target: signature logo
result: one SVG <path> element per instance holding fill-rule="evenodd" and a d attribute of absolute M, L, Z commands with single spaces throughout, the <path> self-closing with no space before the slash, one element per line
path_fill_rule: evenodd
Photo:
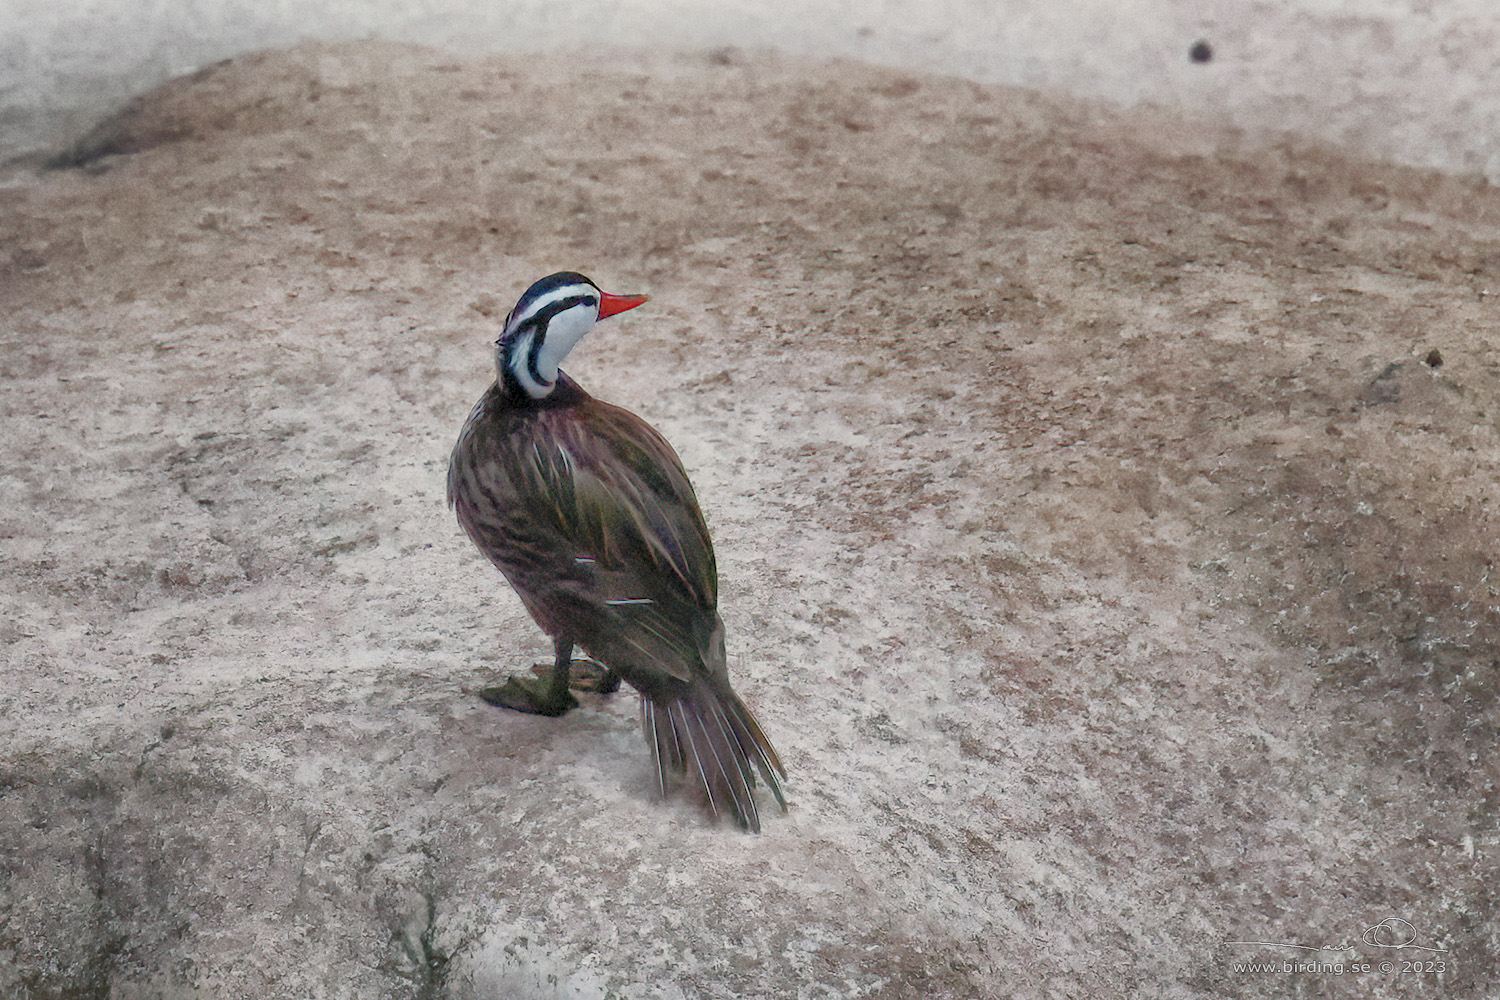
<path fill-rule="evenodd" d="M 1445 954 L 1448 950 L 1418 943 L 1419 935 L 1414 925 L 1407 920 L 1397 917 L 1388 917 L 1378 923 L 1365 929 L 1359 938 L 1367 947 L 1398 950 L 1407 949 L 1437 954 Z M 1356 946 L 1346 943 L 1328 946 L 1312 946 L 1289 942 L 1237 940 L 1225 942 L 1229 945 L 1240 945 L 1288 948 L 1317 952 L 1347 952 L 1356 950 Z"/>

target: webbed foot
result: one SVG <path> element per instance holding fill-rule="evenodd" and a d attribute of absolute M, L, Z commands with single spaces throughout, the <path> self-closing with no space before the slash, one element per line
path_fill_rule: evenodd
<path fill-rule="evenodd" d="M 537 664 L 532 669 L 533 676 L 526 674 L 511 675 L 502 685 L 483 688 L 477 694 L 489 703 L 517 711 L 553 717 L 562 715 L 579 704 L 569 688 L 608 694 L 618 689 L 620 682 L 618 673 L 591 659 L 572 659 L 573 644 L 566 640 L 554 638 L 555 658 L 553 664 Z"/>
<path fill-rule="evenodd" d="M 478 692 L 479 696 L 488 703 L 516 711 L 551 717 L 561 716 L 578 705 L 578 701 L 565 687 L 559 692 L 549 678 L 537 677 L 522 674 L 509 676 L 503 684 L 484 688 Z M 552 665 L 543 665 L 544 670 L 550 673 Z"/>
<path fill-rule="evenodd" d="M 619 689 L 621 678 L 617 673 L 597 661 L 587 658 L 571 659 L 569 674 L 569 686 L 572 690 L 592 692 L 602 694 L 611 694 Z M 555 668 L 553 664 L 534 664 L 530 671 L 540 677 L 549 677 Z"/>
<path fill-rule="evenodd" d="M 571 660 L 569 686 L 575 690 L 587 691 L 603 694 L 611 694 L 618 690 L 621 680 L 619 674 L 592 659 L 579 658 Z"/>

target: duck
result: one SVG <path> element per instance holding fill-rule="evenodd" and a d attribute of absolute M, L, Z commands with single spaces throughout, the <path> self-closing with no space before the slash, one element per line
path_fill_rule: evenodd
<path fill-rule="evenodd" d="M 761 830 L 755 790 L 759 777 L 785 813 L 785 768 L 759 723 L 730 685 L 712 539 L 679 455 L 656 429 L 632 412 L 594 398 L 559 368 L 564 359 L 598 322 L 644 304 L 648 296 L 608 294 L 580 272 L 561 271 L 534 281 L 517 300 L 495 345 L 496 379 L 473 407 L 454 446 L 447 476 L 447 499 L 466 535 L 499 570 L 553 646 L 554 662 L 512 675 L 480 695 L 511 711 L 560 717 L 578 705 L 573 688 L 613 694 L 622 680 L 639 692 L 641 724 L 662 798 L 681 782 L 698 789 L 711 815 L 728 814 L 746 831 Z M 594 663 L 572 656 L 581 649 Z"/>

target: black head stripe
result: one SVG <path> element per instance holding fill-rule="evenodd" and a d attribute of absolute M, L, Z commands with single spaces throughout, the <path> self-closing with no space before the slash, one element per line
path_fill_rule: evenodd
<path fill-rule="evenodd" d="M 545 336 L 545 327 L 542 327 L 532 339 L 528 353 L 527 362 L 528 371 L 533 382 L 537 385 L 546 385 L 547 381 L 543 379 L 539 371 L 539 355 Z"/>
<path fill-rule="evenodd" d="M 588 294 L 582 294 L 562 299 L 550 304 L 525 320 L 514 332 L 514 336 L 518 338 L 527 328 L 535 331 L 528 354 L 527 365 L 530 375 L 538 385 L 549 384 L 542 377 L 538 369 L 539 357 L 551 319 L 558 314 L 582 304 L 598 305 L 598 297 Z"/>
<path fill-rule="evenodd" d="M 595 295 L 581 294 L 562 299 L 550 304 L 528 318 L 517 328 L 516 333 L 519 334 L 528 328 L 535 328 L 539 335 L 536 341 L 543 339 L 551 319 L 560 313 L 582 304 L 597 304 L 599 300 Z"/>

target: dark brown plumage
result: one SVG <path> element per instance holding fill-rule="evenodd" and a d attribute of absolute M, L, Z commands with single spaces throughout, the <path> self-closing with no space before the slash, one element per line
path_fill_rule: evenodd
<path fill-rule="evenodd" d="M 498 378 L 472 411 L 454 450 L 448 477 L 448 496 L 466 533 L 510 582 L 537 623 L 554 639 L 556 658 L 546 686 L 529 677 L 511 677 L 496 700 L 514 709 L 558 715 L 576 703 L 568 690 L 572 648 L 577 645 L 607 668 L 603 691 L 625 679 L 642 695 L 642 721 L 663 795 L 673 772 L 702 788 L 712 811 L 729 811 L 744 828 L 760 829 L 753 787 L 758 773 L 784 810 L 781 762 L 753 716 L 732 689 L 728 678 L 712 542 L 687 476 L 674 450 L 651 426 L 627 411 L 595 399 L 554 367 L 597 318 L 641 304 L 643 297 L 608 296 L 580 275 L 562 271 L 531 286 L 512 312 L 499 345 Z"/>

